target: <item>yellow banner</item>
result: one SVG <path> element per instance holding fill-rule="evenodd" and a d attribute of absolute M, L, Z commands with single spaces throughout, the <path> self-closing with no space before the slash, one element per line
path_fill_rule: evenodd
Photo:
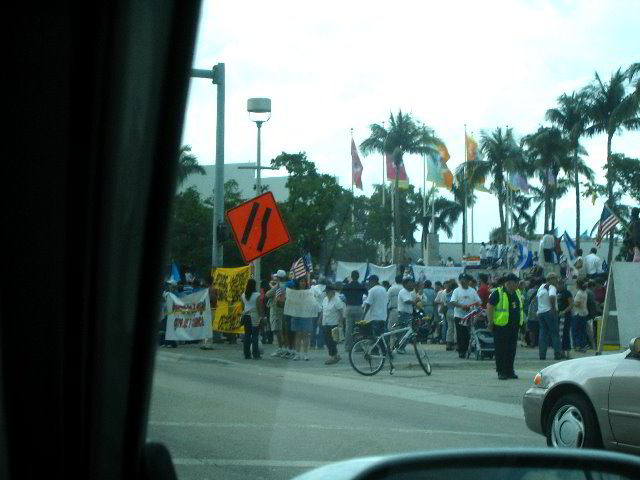
<path fill-rule="evenodd" d="M 237 268 L 216 268 L 212 269 L 213 284 L 216 294 L 217 302 L 215 310 L 215 316 L 213 320 L 213 330 L 226 333 L 244 333 L 241 323 L 241 319 L 243 308 L 243 303 L 240 298 L 244 291 L 251 272 L 250 266 Z"/>

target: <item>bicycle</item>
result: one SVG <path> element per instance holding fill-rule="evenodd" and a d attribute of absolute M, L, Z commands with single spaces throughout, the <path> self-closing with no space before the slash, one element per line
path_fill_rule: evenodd
<path fill-rule="evenodd" d="M 364 376 L 371 376 L 377 374 L 383 367 L 387 359 L 389 360 L 390 370 L 390 375 L 394 374 L 393 357 L 393 352 L 404 348 L 410 341 L 413 346 L 419 364 L 427 375 L 431 375 L 432 368 L 426 351 L 417 338 L 417 333 L 414 329 L 415 319 L 408 326 L 391 330 L 380 335 L 376 338 L 363 338 L 354 343 L 349 353 L 349 361 L 354 370 Z M 394 335 L 398 335 L 404 333 L 404 335 L 393 349 L 388 345 L 386 339 Z"/>

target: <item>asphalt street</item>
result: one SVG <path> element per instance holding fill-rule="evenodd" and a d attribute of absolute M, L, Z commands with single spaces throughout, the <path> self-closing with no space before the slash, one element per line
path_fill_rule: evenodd
<path fill-rule="evenodd" d="M 552 362 L 538 360 L 536 350 L 519 347 L 516 365 L 520 380 L 498 381 L 493 361 L 460 360 L 454 352 L 447 352 L 440 346 L 427 345 L 434 373 L 427 377 L 410 354 L 398 360 L 393 377 L 386 367 L 374 377 L 363 377 L 352 369 L 343 351 L 341 363 L 325 366 L 326 351 L 312 351 L 310 362 L 286 360 L 268 356 L 275 348 L 266 344 L 263 360 L 244 360 L 239 345 L 215 345 L 213 350 L 200 350 L 197 345 L 183 345 L 176 349 L 159 348 L 157 357 L 148 434 L 148 439 L 165 443 L 169 447 L 180 479 L 284 479 L 329 462 L 360 456 L 449 448 L 545 446 L 545 439 L 529 431 L 524 423 L 521 399 L 536 372 Z"/>

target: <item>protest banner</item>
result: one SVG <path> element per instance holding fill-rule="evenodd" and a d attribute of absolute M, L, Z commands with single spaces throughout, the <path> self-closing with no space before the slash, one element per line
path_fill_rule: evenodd
<path fill-rule="evenodd" d="M 170 340 L 189 341 L 207 339 L 212 337 L 211 319 L 212 319 L 209 295 L 208 290 L 202 290 L 192 294 L 178 297 L 170 292 L 165 299 L 165 309 L 167 313 L 167 321 L 165 339 Z"/>
<path fill-rule="evenodd" d="M 315 298 L 313 290 L 295 290 L 287 287 L 286 292 L 284 314 L 292 317 L 311 318 L 316 318 L 321 309 Z"/>
<path fill-rule="evenodd" d="M 367 262 L 349 262 L 337 261 L 336 282 L 341 282 L 347 277 L 351 282 L 351 274 L 353 270 L 358 271 L 359 275 L 359 280 L 363 281 L 367 273 Z"/>
<path fill-rule="evenodd" d="M 386 280 L 392 285 L 395 283 L 395 277 L 397 274 L 397 265 L 384 266 L 380 266 L 369 263 L 368 266 L 367 277 L 373 275 L 377 275 L 380 283 Z"/>
<path fill-rule="evenodd" d="M 411 268 L 413 269 L 414 281 L 423 282 L 426 280 L 430 280 L 433 284 L 437 281 L 443 282 L 452 279 L 458 279 L 459 275 L 464 272 L 464 267 L 444 267 L 422 266 L 413 265 Z"/>
<path fill-rule="evenodd" d="M 244 292 L 248 280 L 250 276 L 250 266 L 237 268 L 217 268 L 212 270 L 213 286 L 216 292 L 217 300 L 213 325 L 213 330 L 225 333 L 234 333 L 239 334 L 244 332 L 241 322 L 243 307 L 241 296 Z"/>

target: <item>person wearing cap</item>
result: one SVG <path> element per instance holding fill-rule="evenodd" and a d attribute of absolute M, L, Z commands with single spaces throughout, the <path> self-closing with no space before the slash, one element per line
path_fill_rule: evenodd
<path fill-rule="evenodd" d="M 331 333 L 332 329 L 336 327 L 343 321 L 345 309 L 346 308 L 344 304 L 336 293 L 336 286 L 328 282 L 325 289 L 326 295 L 322 302 L 322 310 L 320 320 L 329 355 L 329 359 L 324 363 L 327 365 L 336 364 L 340 359 L 340 355 L 338 354 L 336 344 Z"/>
<path fill-rule="evenodd" d="M 539 345 L 539 356 L 540 360 L 545 360 L 550 337 L 554 353 L 554 358 L 558 360 L 562 359 L 557 311 L 557 293 L 556 284 L 558 277 L 556 273 L 552 272 L 547 275 L 546 280 L 539 288 L 536 295 L 538 306 L 537 312 L 540 332 Z"/>
<path fill-rule="evenodd" d="M 378 276 L 374 274 L 369 276 L 368 280 L 369 288 L 368 294 L 364 302 L 365 308 L 364 313 L 365 319 L 369 313 L 372 334 L 376 337 L 384 333 L 387 316 L 387 308 L 388 298 L 387 291 L 380 285 Z"/>
<path fill-rule="evenodd" d="M 490 295 L 487 305 L 487 316 L 489 328 L 493 333 L 494 337 L 496 368 L 499 380 L 518 379 L 514 369 L 514 365 L 519 329 L 524 323 L 524 303 L 522 294 L 518 287 L 519 278 L 511 272 L 504 279 L 504 286 L 499 287 Z"/>
<path fill-rule="evenodd" d="M 460 286 L 453 291 L 450 302 L 450 305 L 454 307 L 454 317 L 457 341 L 457 350 L 460 358 L 465 358 L 469 346 L 470 334 L 468 325 L 464 324 L 463 319 L 471 310 L 474 306 L 480 306 L 482 302 L 476 291 L 469 286 L 470 277 L 467 275 L 460 276 Z"/>
<path fill-rule="evenodd" d="M 270 307 L 269 312 L 271 329 L 276 335 L 278 349 L 270 356 L 281 357 L 292 357 L 295 352 L 291 352 L 287 349 L 288 343 L 288 335 L 289 329 L 284 329 L 284 300 L 287 277 L 285 270 L 278 270 L 274 278 L 269 285 L 270 289 L 265 293 L 265 297 L 270 301 Z"/>

